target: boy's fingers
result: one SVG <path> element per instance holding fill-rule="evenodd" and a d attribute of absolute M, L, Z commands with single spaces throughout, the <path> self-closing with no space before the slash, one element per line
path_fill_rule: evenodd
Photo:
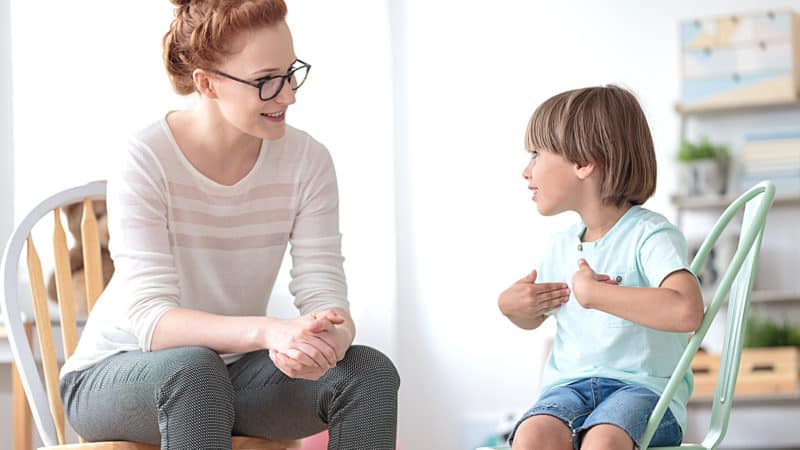
<path fill-rule="evenodd" d="M 537 272 L 538 271 L 534 270 L 532 272 L 528 274 L 524 277 L 517 281 L 517 283 L 535 283 L 536 277 L 537 279 Z"/>
<path fill-rule="evenodd" d="M 544 294 L 549 292 L 558 291 L 563 289 L 567 289 L 569 287 L 564 283 L 541 283 L 536 285 L 534 289 L 537 294 Z"/>

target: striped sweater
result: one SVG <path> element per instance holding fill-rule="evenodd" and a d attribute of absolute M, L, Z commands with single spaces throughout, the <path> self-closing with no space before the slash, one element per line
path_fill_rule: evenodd
<path fill-rule="evenodd" d="M 301 314 L 336 307 L 348 309 L 338 218 L 338 192 L 334 167 L 327 149 L 304 132 L 287 126 L 285 135 L 279 140 L 263 141 L 257 161 L 249 173 L 235 185 L 227 186 L 212 181 L 197 170 L 180 151 L 166 121 L 162 119 L 134 135 L 117 168 L 109 178 L 107 197 L 111 254 L 115 265 L 115 273 L 91 314 L 75 352 L 62 368 L 61 375 L 86 368 L 118 352 L 137 350 L 149 351 L 156 323 L 166 311 L 179 306 L 222 315 L 264 315 L 287 244 L 291 243 L 292 264 L 290 290 Z M 228 363 L 234 361 L 238 354 L 222 355 Z"/>

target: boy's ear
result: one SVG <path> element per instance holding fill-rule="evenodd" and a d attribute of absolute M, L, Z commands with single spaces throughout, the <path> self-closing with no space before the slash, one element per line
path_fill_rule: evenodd
<path fill-rule="evenodd" d="M 591 162 L 583 165 L 579 164 L 578 163 L 574 164 L 574 168 L 576 176 L 581 180 L 585 180 L 591 176 L 595 169 L 595 165 Z"/>

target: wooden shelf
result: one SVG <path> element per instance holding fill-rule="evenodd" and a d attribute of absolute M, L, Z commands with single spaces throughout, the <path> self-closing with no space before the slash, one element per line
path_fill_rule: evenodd
<path fill-rule="evenodd" d="M 688 105 L 680 103 L 675 103 L 675 111 L 682 115 L 704 115 L 739 112 L 750 111 L 755 111 L 779 108 L 800 108 L 800 98 L 789 98 L 791 99 L 777 100 L 754 103 L 746 103 L 708 106 L 706 105 Z"/>
<path fill-rule="evenodd" d="M 680 210 L 724 209 L 735 200 L 737 196 L 722 195 L 710 196 L 701 196 L 689 197 L 672 195 L 670 199 L 673 205 Z M 800 196 L 779 196 L 774 198 L 773 206 L 800 206 Z"/>
<path fill-rule="evenodd" d="M 800 403 L 800 391 L 792 393 L 774 393 L 740 395 L 734 394 L 734 405 L 748 404 L 749 405 L 780 404 L 793 404 Z M 687 403 L 690 405 L 710 405 L 713 400 L 713 396 L 692 396 Z"/>

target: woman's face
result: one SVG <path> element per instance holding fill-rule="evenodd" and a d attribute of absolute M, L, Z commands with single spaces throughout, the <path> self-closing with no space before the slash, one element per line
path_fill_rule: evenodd
<path fill-rule="evenodd" d="M 263 139 L 274 140 L 281 138 L 285 132 L 285 120 L 288 107 L 295 102 L 295 94 L 287 80 L 275 97 L 266 101 L 261 100 L 258 88 L 212 73 L 219 109 L 228 122 L 244 133 Z M 291 34 L 284 21 L 271 26 L 243 32 L 237 38 L 232 47 L 235 51 L 215 69 L 237 78 L 253 83 L 258 83 L 268 77 L 275 77 L 287 74 L 296 61 Z M 269 86 L 281 85 L 279 78 L 265 84 L 261 94 L 266 98 L 274 94 L 275 88 L 269 93 Z"/>

